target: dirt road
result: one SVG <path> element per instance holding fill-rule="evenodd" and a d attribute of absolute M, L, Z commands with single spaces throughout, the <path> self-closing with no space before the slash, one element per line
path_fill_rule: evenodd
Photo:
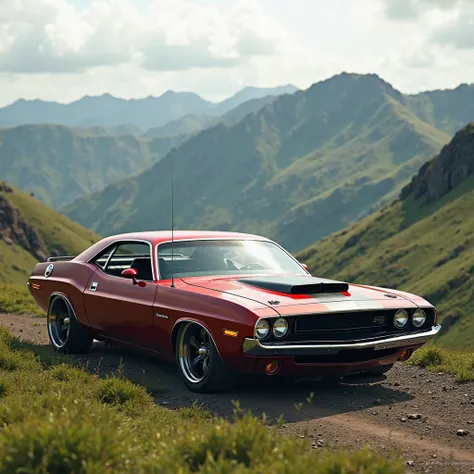
<path fill-rule="evenodd" d="M 173 408 L 189 405 L 195 401 L 216 415 L 231 416 L 234 408 L 233 401 L 238 400 L 242 409 L 251 411 L 257 416 L 265 413 L 274 420 L 283 415 L 284 425 L 279 429 L 284 433 L 304 437 L 312 449 L 339 447 L 355 448 L 367 445 L 382 454 L 397 449 L 407 462 L 407 472 L 431 472 L 435 473 L 456 472 L 474 472 L 474 383 L 459 384 L 448 374 L 431 373 L 419 368 L 399 364 L 385 376 L 374 378 L 350 377 L 339 383 L 297 382 L 266 378 L 248 379 L 229 393 L 200 395 L 187 391 L 177 375 L 175 367 L 142 355 L 96 342 L 90 353 L 78 359 L 91 370 L 99 370 L 102 375 L 116 371 L 122 361 L 125 373 L 130 379 L 151 387 L 157 403 Z M 0 315 L 0 324 L 7 326 L 14 334 L 38 344 L 48 344 L 45 319 L 30 316 Z M 466 436 L 457 436 L 458 429 L 468 431 Z M 312 391 L 314 396 L 310 404 L 306 400 Z"/>

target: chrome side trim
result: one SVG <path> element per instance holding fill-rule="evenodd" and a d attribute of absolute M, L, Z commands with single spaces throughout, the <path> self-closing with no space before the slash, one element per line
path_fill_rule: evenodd
<path fill-rule="evenodd" d="M 282 344 L 268 345 L 262 344 L 259 340 L 252 338 L 245 338 L 243 344 L 243 350 L 245 354 L 250 355 L 272 356 L 311 353 L 321 351 L 326 354 L 331 353 L 337 353 L 342 350 L 371 348 L 377 350 L 414 345 L 423 344 L 438 334 L 441 328 L 441 325 L 435 325 L 428 331 L 421 333 L 392 337 L 384 339 L 372 341 L 366 341 L 354 343 L 332 344 L 319 344 L 315 343 L 305 344 Z"/>

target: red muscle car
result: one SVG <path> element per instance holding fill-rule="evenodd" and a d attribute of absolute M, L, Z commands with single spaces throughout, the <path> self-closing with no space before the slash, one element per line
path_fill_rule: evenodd
<path fill-rule="evenodd" d="M 435 307 L 419 296 L 398 291 L 313 277 L 306 268 L 276 243 L 256 235 L 221 232 L 175 231 L 173 241 L 170 231 L 121 234 L 105 238 L 75 257 L 54 257 L 36 265 L 28 282 L 30 291 L 39 306 L 47 311 L 49 339 L 57 351 L 73 353 L 87 351 L 95 339 L 140 349 L 177 363 L 179 373 L 187 387 L 194 391 L 210 391 L 228 388 L 232 373 L 301 376 L 338 376 L 360 372 L 382 374 L 391 368 L 396 361 L 408 359 L 414 351 L 439 332 Z"/>

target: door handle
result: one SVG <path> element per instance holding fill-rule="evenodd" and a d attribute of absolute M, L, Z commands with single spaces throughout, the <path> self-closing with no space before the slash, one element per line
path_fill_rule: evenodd
<path fill-rule="evenodd" d="M 98 287 L 98 282 L 93 282 L 90 286 L 90 291 L 96 291 Z"/>

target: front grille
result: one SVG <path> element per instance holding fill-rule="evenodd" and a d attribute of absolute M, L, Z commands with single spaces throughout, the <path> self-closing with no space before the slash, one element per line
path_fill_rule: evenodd
<path fill-rule="evenodd" d="M 394 311 L 367 311 L 363 312 L 330 313 L 297 317 L 295 324 L 295 334 L 305 334 L 328 331 L 346 331 L 355 329 L 359 330 L 364 329 L 374 329 L 379 330 L 387 327 L 387 323 L 393 320 Z"/>
<path fill-rule="evenodd" d="M 317 314 L 296 316 L 292 322 L 292 334 L 287 338 L 296 341 L 323 341 L 327 342 L 358 341 L 369 339 L 374 339 L 424 331 L 434 325 L 434 311 L 426 309 L 427 321 L 421 328 L 416 328 L 409 322 L 406 328 L 398 329 L 393 325 L 393 317 L 398 309 L 386 309 L 384 310 L 362 311 Z M 409 310 L 410 316 L 414 310 Z"/>

